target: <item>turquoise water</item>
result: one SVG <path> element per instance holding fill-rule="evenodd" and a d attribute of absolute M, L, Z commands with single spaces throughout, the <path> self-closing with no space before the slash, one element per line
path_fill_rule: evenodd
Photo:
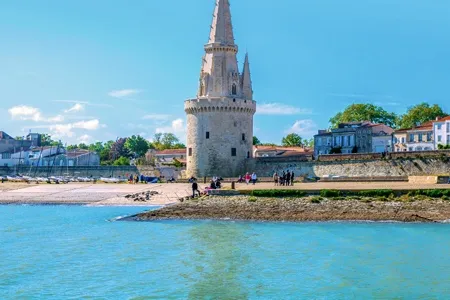
<path fill-rule="evenodd" d="M 60 206 L 0 206 L 0 299 L 217 299 L 446 299 L 450 293 L 450 226 L 442 224 L 358 223 L 258 223 L 203 221 L 177 221 L 142 223 L 132 222 L 108 222 L 113 217 L 139 212 L 143 208 Z"/>

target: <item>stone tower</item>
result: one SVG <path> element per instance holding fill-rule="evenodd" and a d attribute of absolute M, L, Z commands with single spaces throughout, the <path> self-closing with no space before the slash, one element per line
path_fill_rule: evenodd
<path fill-rule="evenodd" d="M 229 0 L 216 0 L 216 4 L 208 43 L 204 46 L 205 52 L 202 61 L 197 98 L 185 101 L 185 111 L 187 115 L 187 175 L 199 177 L 208 176 L 215 176 L 232 177 L 243 173 L 245 160 L 252 157 L 253 137 L 253 117 L 256 111 L 256 103 L 253 99 L 252 85 L 248 55 L 246 55 L 242 73 L 239 72 L 237 58 L 238 48 L 234 41 Z"/>

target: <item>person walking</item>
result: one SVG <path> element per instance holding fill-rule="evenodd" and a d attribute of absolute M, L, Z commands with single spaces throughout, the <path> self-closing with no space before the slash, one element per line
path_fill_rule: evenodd
<path fill-rule="evenodd" d="M 200 191 L 198 189 L 198 184 L 196 180 L 193 180 L 192 187 L 193 197 L 194 199 L 197 191 L 198 195 L 199 197 L 200 195 Z"/>
<path fill-rule="evenodd" d="M 278 182 L 279 178 L 277 173 L 276 171 L 273 175 L 274 185 L 277 186 L 278 186 Z"/>
<path fill-rule="evenodd" d="M 294 186 L 294 173 L 292 170 L 291 177 L 291 186 Z"/>
<path fill-rule="evenodd" d="M 291 172 L 290 174 L 289 169 L 286 174 L 286 186 L 289 186 L 290 185 L 291 177 Z"/>
<path fill-rule="evenodd" d="M 255 185 L 257 180 L 257 176 L 255 172 L 253 172 L 251 176 L 251 178 L 253 185 Z"/>

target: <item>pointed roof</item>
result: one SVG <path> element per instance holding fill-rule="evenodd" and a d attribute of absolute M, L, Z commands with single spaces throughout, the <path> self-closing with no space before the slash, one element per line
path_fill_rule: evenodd
<path fill-rule="evenodd" d="M 210 34 L 209 43 L 219 43 L 225 45 L 234 45 L 234 37 L 231 16 L 229 0 L 216 0 L 216 6 L 214 11 Z"/>
<path fill-rule="evenodd" d="M 253 98 L 253 93 L 251 77 L 250 66 L 248 57 L 248 53 L 246 53 L 244 65 L 242 75 L 242 90 L 244 95 L 247 99 L 252 100 Z"/>
<path fill-rule="evenodd" d="M 246 85 L 251 87 L 252 84 L 251 79 L 250 66 L 248 57 L 248 53 L 246 53 L 245 58 L 243 70 L 243 75 L 242 73 L 243 79 L 243 85 L 246 86 Z"/>

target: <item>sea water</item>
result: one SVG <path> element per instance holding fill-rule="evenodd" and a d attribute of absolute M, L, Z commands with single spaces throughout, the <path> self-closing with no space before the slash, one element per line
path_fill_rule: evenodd
<path fill-rule="evenodd" d="M 450 297 L 450 224 L 358 223 L 281 223 L 212 221 L 111 222 L 115 217 L 140 212 L 143 208 L 63 206 L 0 206 L 0 299 L 257 299 L 444 299 Z"/>

